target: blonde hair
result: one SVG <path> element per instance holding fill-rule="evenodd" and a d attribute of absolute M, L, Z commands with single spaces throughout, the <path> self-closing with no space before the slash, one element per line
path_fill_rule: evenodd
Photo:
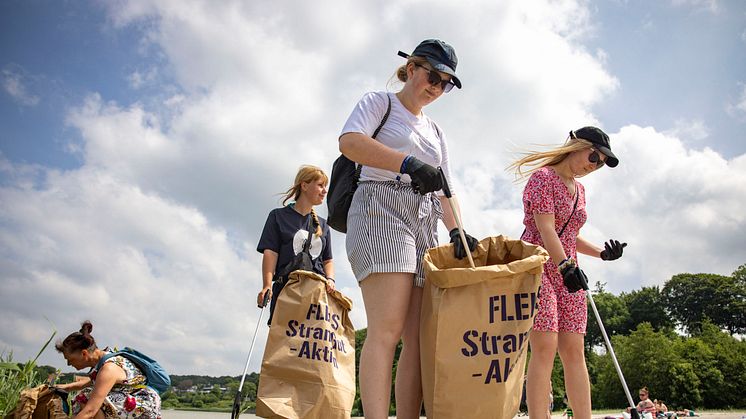
<path fill-rule="evenodd" d="M 328 177 L 321 168 L 311 165 L 302 165 L 297 172 L 293 185 L 289 189 L 282 193 L 283 197 L 282 203 L 284 206 L 287 201 L 292 199 L 297 201 L 302 191 L 302 184 L 307 183 L 315 182 L 322 180 L 324 184 L 328 184 Z M 321 238 L 322 231 L 318 217 L 313 207 L 312 206 L 311 211 L 316 236 Z"/>
<path fill-rule="evenodd" d="M 393 84 L 395 80 L 398 80 L 399 82 L 406 83 L 408 79 L 407 68 L 410 63 L 418 65 L 423 65 L 428 63 L 427 59 L 423 57 L 417 56 L 411 56 L 407 58 L 407 62 L 399 67 L 397 69 L 388 82 L 389 86 Z"/>
<path fill-rule="evenodd" d="M 528 177 L 536 171 L 544 167 L 555 165 L 561 162 L 571 153 L 580 150 L 592 148 L 593 144 L 583 139 L 577 138 L 569 138 L 563 145 L 544 151 L 533 151 L 525 152 L 523 157 L 509 165 L 506 170 L 515 172 L 516 181 L 522 180 Z M 528 170 L 523 170 L 523 166 L 529 166 Z"/>

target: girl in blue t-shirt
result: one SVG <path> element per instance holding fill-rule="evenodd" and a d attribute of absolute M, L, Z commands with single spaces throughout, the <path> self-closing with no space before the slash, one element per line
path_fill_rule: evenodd
<path fill-rule="evenodd" d="M 287 278 L 277 278 L 276 274 L 282 271 L 285 266 L 292 262 L 294 256 L 301 252 L 308 237 L 309 229 L 313 233 L 309 250 L 313 265 L 313 271 L 328 278 L 327 291 L 331 292 L 334 288 L 334 269 L 332 256 L 330 231 L 325 219 L 317 216 L 313 208 L 322 203 L 327 193 L 328 177 L 319 167 L 308 165 L 300 166 L 293 185 L 284 194 L 283 205 L 291 199 L 295 201 L 280 208 L 273 209 L 268 216 L 257 249 L 262 255 L 262 272 L 263 286 L 257 297 L 258 306 L 263 301 L 265 293 L 269 292 L 271 297 L 269 324 L 271 320 L 277 298 Z"/>

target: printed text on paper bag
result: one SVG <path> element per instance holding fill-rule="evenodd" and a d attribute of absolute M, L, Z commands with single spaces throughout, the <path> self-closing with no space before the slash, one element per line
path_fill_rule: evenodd
<path fill-rule="evenodd" d="M 516 362 L 523 347 L 527 343 L 528 329 L 532 323 L 527 322 L 526 331 L 516 334 L 505 334 L 499 335 L 486 331 L 481 331 L 473 329 L 467 330 L 463 335 L 464 345 L 461 350 L 462 355 L 467 357 L 482 356 L 489 357 L 490 362 L 485 377 L 485 384 L 506 382 L 512 370 L 511 355 L 515 354 L 512 362 Z M 517 293 L 519 294 L 496 295 L 490 296 L 488 300 L 488 312 L 489 323 L 524 321 L 532 319 L 538 307 L 537 293 Z M 473 373 L 472 377 L 482 377 L 483 373 Z"/>
<path fill-rule="evenodd" d="M 347 353 L 344 339 L 339 339 L 335 332 L 340 328 L 340 315 L 332 312 L 327 305 L 311 303 L 309 307 L 304 321 L 292 320 L 288 322 L 286 333 L 288 337 L 299 337 L 303 339 L 297 357 L 306 358 L 312 360 L 326 362 L 333 364 L 335 368 L 338 368 L 337 358 L 334 351 L 340 351 L 345 354 Z M 290 347 L 291 352 L 298 349 Z"/>

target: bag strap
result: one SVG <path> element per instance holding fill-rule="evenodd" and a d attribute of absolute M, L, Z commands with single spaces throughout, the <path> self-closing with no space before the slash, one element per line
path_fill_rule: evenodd
<path fill-rule="evenodd" d="M 311 214 L 309 214 L 307 223 L 308 235 L 303 247 L 303 252 L 309 253 L 312 237 L 312 225 L 311 218 L 312 218 Z"/>
<path fill-rule="evenodd" d="M 570 215 L 560 231 L 558 235 L 560 238 L 573 216 L 576 210 L 579 197 L 579 190 L 576 185 L 576 197 L 572 211 Z"/>
<path fill-rule="evenodd" d="M 390 114 L 391 110 L 391 98 L 389 94 L 387 94 L 388 103 L 387 110 L 382 119 L 379 125 L 373 133 L 372 138 L 375 139 L 386 122 Z M 363 165 L 356 164 L 356 169 L 354 173 L 354 183 L 357 184 L 360 176 Z"/>

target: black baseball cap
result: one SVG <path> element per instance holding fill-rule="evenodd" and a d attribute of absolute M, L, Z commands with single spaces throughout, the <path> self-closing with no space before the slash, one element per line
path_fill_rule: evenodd
<path fill-rule="evenodd" d="M 587 126 L 570 132 L 570 137 L 582 139 L 588 141 L 593 144 L 595 149 L 604 154 L 607 158 L 605 162 L 608 167 L 616 167 L 620 163 L 618 159 L 611 150 L 610 145 L 610 141 L 608 135 L 599 128 L 591 126 Z"/>
<path fill-rule="evenodd" d="M 440 40 L 434 39 L 428 39 L 421 42 L 410 55 L 399 50 L 398 55 L 404 58 L 412 56 L 417 56 L 425 58 L 435 70 L 451 75 L 453 83 L 456 87 L 461 88 L 462 86 L 460 81 L 456 75 L 456 69 L 458 60 L 455 51 L 452 46 Z"/>

